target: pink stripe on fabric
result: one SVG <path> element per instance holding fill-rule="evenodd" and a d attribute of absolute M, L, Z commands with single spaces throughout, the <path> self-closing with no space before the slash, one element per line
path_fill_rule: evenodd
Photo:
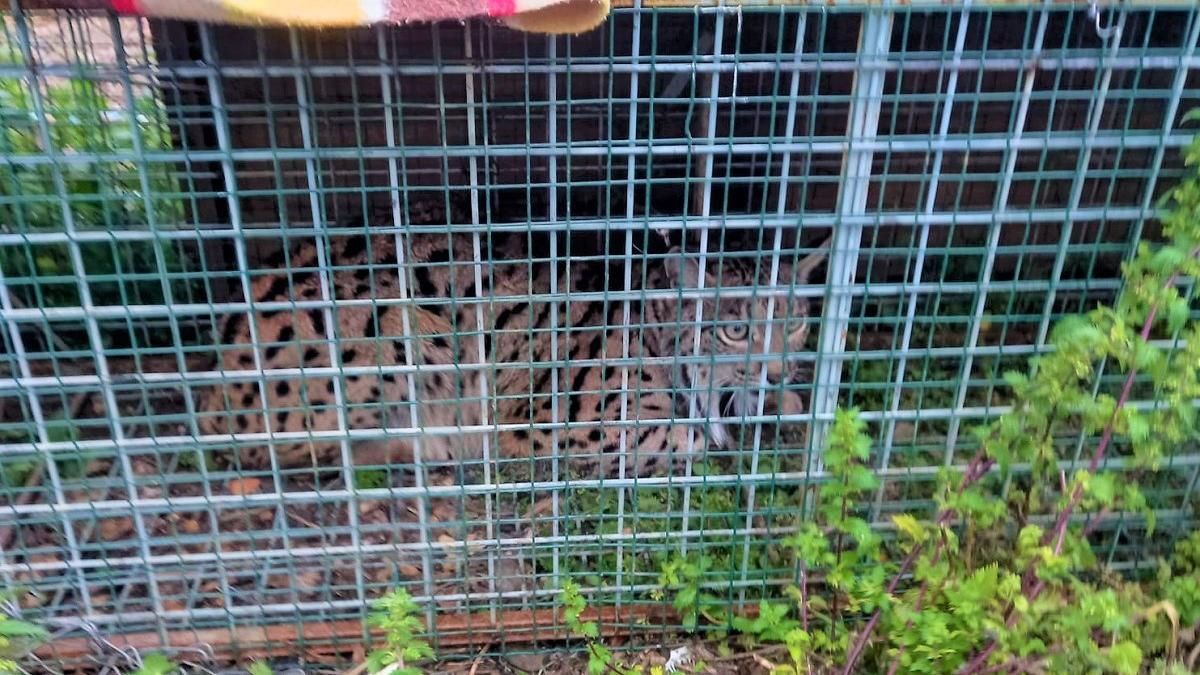
<path fill-rule="evenodd" d="M 516 0 L 488 0 L 488 14 L 495 17 L 510 16 L 516 13 Z"/>
<path fill-rule="evenodd" d="M 483 16 L 489 14 L 489 0 L 387 0 L 387 20 L 391 23 L 400 23 L 408 21 L 434 21 L 444 19 L 463 19 L 478 16 Z"/>

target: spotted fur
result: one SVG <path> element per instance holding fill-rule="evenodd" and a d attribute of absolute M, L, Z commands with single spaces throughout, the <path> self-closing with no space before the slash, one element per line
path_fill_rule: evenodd
<path fill-rule="evenodd" d="M 391 428 L 420 429 L 420 433 L 354 438 L 348 449 L 355 464 L 468 461 L 482 458 L 486 442 L 492 456 L 504 458 L 566 458 L 583 473 L 645 475 L 665 470 L 689 448 L 687 428 L 671 421 L 678 416 L 676 391 L 688 391 L 694 413 L 716 419 L 758 413 L 761 360 L 725 358 L 680 363 L 676 355 L 692 355 L 698 329 L 702 356 L 797 353 L 804 349 L 809 304 L 798 297 L 706 297 L 696 324 L 696 303 L 679 290 L 697 288 L 701 260 L 676 250 L 630 269 L 633 289 L 647 289 L 648 299 L 628 298 L 630 331 L 624 331 L 626 302 L 608 297 L 624 289 L 624 261 L 559 257 L 553 268 L 545 254 L 529 247 L 527 236 L 481 236 L 479 245 L 467 234 L 329 236 L 329 264 L 337 271 L 323 277 L 314 244 L 296 246 L 276 273 L 256 278 L 250 292 L 255 303 L 288 303 L 284 307 L 253 312 L 256 355 L 247 314 L 226 316 L 220 327 L 221 370 L 231 375 L 261 366 L 267 378 L 247 374 L 205 391 L 199 406 L 204 434 L 310 433 Z M 710 258 L 704 268 L 704 287 L 749 290 L 768 281 L 770 258 Z M 309 438 L 273 444 L 278 466 L 339 466 L 344 448 L 339 440 Z M 767 413 L 797 414 L 804 409 L 797 394 L 780 386 L 797 380 L 797 371 L 779 356 L 767 361 L 769 387 L 778 393 L 763 400 Z M 803 284 L 823 256 L 816 254 L 779 270 L 778 285 Z M 244 466 L 268 466 L 269 444 L 250 443 L 237 456 Z M 711 421 L 708 434 L 718 446 L 733 442 L 727 424 Z M 335 369 L 328 375 L 274 373 L 281 369 Z M 385 369 L 408 364 L 417 367 L 404 373 Z M 704 434 L 693 434 L 693 446 L 704 444 Z M 485 431 L 492 422 L 501 426 L 496 435 Z"/>

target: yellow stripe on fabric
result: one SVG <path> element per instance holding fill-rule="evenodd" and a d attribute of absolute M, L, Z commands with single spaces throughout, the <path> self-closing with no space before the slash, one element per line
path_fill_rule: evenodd
<path fill-rule="evenodd" d="M 517 0 L 516 7 L 519 12 L 501 19 L 506 25 L 525 32 L 556 35 L 584 33 L 597 27 L 606 19 L 610 10 L 610 0 L 570 0 L 523 11 L 524 6 L 544 3 L 548 0 Z"/>
<path fill-rule="evenodd" d="M 355 0 L 348 2 L 332 0 L 184 0 L 137 0 L 139 15 L 241 25 L 285 25 L 315 27 L 348 27 L 368 25 L 384 20 L 401 21 L 411 17 L 386 15 L 387 7 L 396 8 L 386 0 Z M 515 14 L 500 18 L 504 23 L 517 30 L 545 34 L 578 34 L 594 29 L 604 21 L 610 10 L 610 0 L 513 0 Z M 470 7 L 482 16 L 488 5 L 483 3 L 478 7 Z M 420 17 L 427 21 L 433 17 Z"/>
<path fill-rule="evenodd" d="M 254 23 L 249 17 L 238 17 L 233 15 L 230 8 L 215 0 L 137 0 L 138 14 L 149 17 L 159 17 L 215 23 Z"/>
<path fill-rule="evenodd" d="M 316 27 L 341 27 L 366 25 L 379 19 L 369 15 L 359 0 L 288 0 L 284 2 L 277 0 L 137 0 L 141 15 L 153 17 L 166 17 L 218 23 L 227 23 L 253 25 L 286 25 Z"/>
<path fill-rule="evenodd" d="M 336 26 L 363 25 L 369 22 L 367 13 L 359 0 L 288 0 L 284 3 L 279 0 L 225 0 L 223 4 L 231 8 L 233 12 L 249 16 L 260 17 L 267 21 L 292 25 L 325 26 Z"/>

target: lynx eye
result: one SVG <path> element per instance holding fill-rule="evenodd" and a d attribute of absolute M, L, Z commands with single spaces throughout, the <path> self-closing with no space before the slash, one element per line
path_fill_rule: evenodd
<path fill-rule="evenodd" d="M 719 331 L 719 335 L 723 341 L 728 343 L 735 342 L 743 342 L 748 338 L 750 330 L 749 320 L 741 319 L 720 326 Z"/>

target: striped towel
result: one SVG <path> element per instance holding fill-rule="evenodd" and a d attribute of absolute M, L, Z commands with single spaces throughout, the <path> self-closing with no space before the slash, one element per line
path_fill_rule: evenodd
<path fill-rule="evenodd" d="M 125 15 L 247 25 L 283 25 L 317 27 L 341 27 L 396 23 L 494 17 L 513 27 L 524 31 L 551 34 L 582 33 L 598 26 L 609 13 L 610 0 L 25 0 L 21 6 L 32 9 L 112 10 Z"/>

